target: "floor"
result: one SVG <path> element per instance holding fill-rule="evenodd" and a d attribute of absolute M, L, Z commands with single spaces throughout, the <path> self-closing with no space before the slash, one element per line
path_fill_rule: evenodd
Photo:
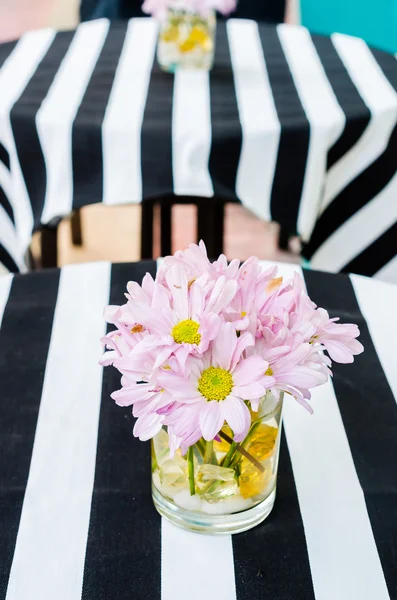
<path fill-rule="evenodd" d="M 140 252 L 140 206 L 116 207 L 106 207 L 99 205 L 93 205 L 82 210 L 83 247 L 75 247 L 71 242 L 70 219 L 65 219 L 60 226 L 58 238 L 59 265 L 71 263 L 100 260 L 123 261 L 139 260 Z M 278 228 L 276 224 L 263 222 L 239 205 L 228 205 L 226 212 L 225 235 L 225 253 L 230 258 L 237 257 L 243 260 L 253 254 L 265 259 L 298 262 L 298 257 L 293 251 L 297 247 L 292 245 L 291 252 L 280 252 L 277 247 Z M 77 24 L 79 0 L 0 0 L 0 41 L 12 39 L 31 29 L 47 26 L 51 26 L 63 29 L 72 28 Z M 196 241 L 195 226 L 195 208 L 191 206 L 178 206 L 174 208 L 173 250 L 186 247 L 191 241 Z M 154 255 L 159 256 L 159 220 L 157 214 L 154 225 L 155 236 Z M 33 254 L 39 262 L 39 240 L 36 234 L 33 244 Z M 295 13 L 292 9 L 298 0 L 291 0 L 288 15 L 289 22 L 295 20 Z"/>

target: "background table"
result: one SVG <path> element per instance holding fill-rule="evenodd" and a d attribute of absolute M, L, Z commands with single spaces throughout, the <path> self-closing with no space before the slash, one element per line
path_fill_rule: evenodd
<path fill-rule="evenodd" d="M 291 400 L 286 402 L 276 505 L 270 517 L 260 526 L 243 534 L 216 538 L 187 533 L 162 520 L 152 505 L 150 487 L 150 446 L 133 438 L 131 410 L 117 407 L 108 395 L 119 386 L 119 375 L 114 368 L 101 369 L 97 362 L 100 352 L 98 339 L 106 331 L 101 312 L 105 303 L 121 303 L 127 280 L 140 280 L 146 271 L 156 274 L 155 261 L 132 264 L 87 264 L 0 279 L 0 390 L 0 600 L 132 600 L 183 600 L 283 600 L 384 600 L 397 598 L 397 482 L 395 464 L 397 453 L 397 341 L 397 286 L 360 277 L 304 271 L 304 277 L 312 299 L 346 321 L 358 322 L 365 351 L 351 366 L 335 365 L 333 382 L 313 391 L 313 417 Z M 282 275 L 290 275 L 295 267 L 281 265 Z"/>
<path fill-rule="evenodd" d="M 271 26 L 237 19 L 219 23 L 214 69 L 210 73 L 179 71 L 175 76 L 161 73 L 154 58 L 158 27 L 152 19 L 137 19 L 115 24 L 103 19 L 80 25 L 75 32 L 38 31 L 25 35 L 18 43 L 0 45 L 0 187 L 2 191 L 0 214 L 0 258 L 13 269 L 23 268 L 23 256 L 35 228 L 90 203 L 123 204 L 170 194 L 237 199 L 262 218 L 275 220 L 291 233 L 299 232 L 306 245 L 304 252 L 315 268 L 353 271 L 397 280 L 396 238 L 397 228 L 397 62 L 392 55 L 371 49 L 361 40 L 336 34 L 331 38 L 310 35 L 306 29 L 287 25 Z"/>

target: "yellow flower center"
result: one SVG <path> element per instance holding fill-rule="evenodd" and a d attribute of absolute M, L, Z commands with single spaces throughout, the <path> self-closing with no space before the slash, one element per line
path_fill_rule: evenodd
<path fill-rule="evenodd" d="M 247 314 L 247 312 L 246 311 L 242 311 L 241 313 L 241 317 L 244 318 Z"/>
<path fill-rule="evenodd" d="M 212 400 L 219 401 L 225 400 L 232 390 L 233 386 L 233 382 L 232 375 L 227 371 L 221 368 L 209 367 L 202 374 L 198 382 L 198 390 L 207 400 L 212 401 Z"/>
<path fill-rule="evenodd" d="M 265 373 L 266 376 L 271 376 L 273 375 L 273 371 L 270 366 L 269 368 L 268 366 L 268 368 Z"/>
<path fill-rule="evenodd" d="M 179 344 L 184 343 L 194 344 L 198 345 L 201 340 L 201 335 L 198 331 L 200 324 L 190 319 L 182 321 L 173 327 L 171 334 L 175 342 Z"/>

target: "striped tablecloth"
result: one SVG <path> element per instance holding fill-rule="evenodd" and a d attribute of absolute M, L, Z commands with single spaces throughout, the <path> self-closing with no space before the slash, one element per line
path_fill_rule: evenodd
<path fill-rule="evenodd" d="M 306 244 L 305 253 L 315 268 L 352 271 L 397 280 L 397 126 L 397 62 L 392 55 L 370 49 L 362 40 L 341 35 L 329 37 L 312 36 L 302 27 L 259 25 L 252 21 L 235 20 L 219 23 L 214 70 L 209 74 L 202 71 L 179 71 L 175 76 L 161 73 L 154 58 L 158 25 L 149 18 L 110 24 L 106 19 L 81 24 L 75 31 L 58 33 L 50 29 L 29 33 L 16 43 L 0 45 L 0 258 L 12 269 L 24 269 L 23 256 L 35 228 L 90 203 L 124 204 L 166 194 L 237 198 L 260 217 L 277 221 L 291 232 L 298 232 Z"/>
<path fill-rule="evenodd" d="M 397 319 L 397 286 L 357 276 L 335 275 L 305 270 L 304 276 L 311 298 L 344 320 L 359 323 L 365 351 L 352 365 L 335 365 L 333 381 L 313 392 L 313 417 L 291 400 L 286 402 L 276 505 L 273 512 L 263 524 L 243 534 L 215 538 L 181 531 L 159 517 L 151 501 L 149 444 L 133 439 L 131 410 L 118 408 L 108 395 L 120 385 L 116 369 L 98 367 L 99 337 L 106 332 L 101 310 L 106 303 L 122 303 L 126 280 L 140 280 L 146 271 L 156 274 L 155 261 L 132 264 L 88 264 L 0 278 L 0 458 L 0 599 L 15 600 L 376 600 L 397 599 L 397 405 Z M 290 275 L 296 267 L 281 265 L 282 275 Z"/>

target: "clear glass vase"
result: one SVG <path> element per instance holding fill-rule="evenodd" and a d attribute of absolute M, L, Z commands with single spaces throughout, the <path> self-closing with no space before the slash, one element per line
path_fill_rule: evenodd
<path fill-rule="evenodd" d="M 216 24 L 216 16 L 213 10 L 205 17 L 193 12 L 175 8 L 168 10 L 166 18 L 161 21 L 157 51 L 157 58 L 160 66 L 164 71 L 173 72 L 179 67 L 209 70 L 213 67 Z"/>
<path fill-rule="evenodd" d="M 282 414 L 282 393 L 278 400 L 270 392 L 261 399 L 258 412 L 251 412 L 251 427 L 245 439 L 239 444 L 233 442 L 231 429 L 225 424 L 215 441 L 207 442 L 202 438 L 183 457 L 179 449 L 171 459 L 167 432 L 164 427 L 152 441 L 152 489 L 154 503 L 159 513 L 177 525 L 188 530 L 211 534 L 236 533 L 250 529 L 264 520 L 272 510 L 275 501 Z"/>

